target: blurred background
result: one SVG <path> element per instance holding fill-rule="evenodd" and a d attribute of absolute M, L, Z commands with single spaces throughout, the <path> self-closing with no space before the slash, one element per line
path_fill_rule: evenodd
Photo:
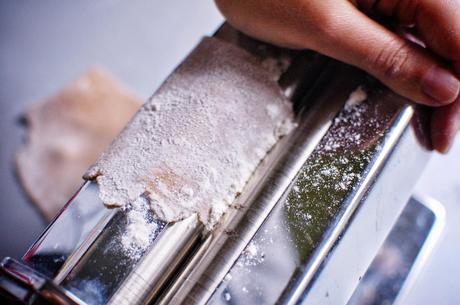
<path fill-rule="evenodd" d="M 78 1 L 62 0 L 0 0 L 0 210 L 0 259 L 6 256 L 19 258 L 39 235 L 47 224 L 39 210 L 31 203 L 18 182 L 14 164 L 14 156 L 25 137 L 25 130 L 18 121 L 27 105 L 51 95 L 95 65 L 103 66 L 132 91 L 143 99 L 152 94 L 170 72 L 204 35 L 211 35 L 223 21 L 212 0 L 182 1 L 135 0 L 131 1 L 111 0 L 82 0 Z M 437 247 L 428 261 L 408 298 L 408 304 L 460 304 L 460 282 L 457 278 L 460 272 L 460 138 L 447 156 L 434 155 L 424 174 L 420 179 L 415 192 L 439 200 L 446 209 L 447 225 Z"/>

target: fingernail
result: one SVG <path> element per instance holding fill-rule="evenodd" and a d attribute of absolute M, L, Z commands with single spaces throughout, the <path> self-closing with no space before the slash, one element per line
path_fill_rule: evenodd
<path fill-rule="evenodd" d="M 422 81 L 422 91 L 428 96 L 441 105 L 449 104 L 454 101 L 457 97 L 460 91 L 460 81 L 451 73 L 447 70 L 440 67 L 435 66 L 430 69 L 427 73 Z"/>
<path fill-rule="evenodd" d="M 454 139 L 451 139 L 447 144 L 447 145 L 443 153 L 446 154 L 448 154 L 450 150 L 451 150 L 454 143 Z"/>
<path fill-rule="evenodd" d="M 449 129 L 443 132 L 439 132 L 439 131 L 432 134 L 432 138 L 434 141 L 434 145 L 437 151 L 443 154 L 447 154 L 451 149 L 455 141 L 456 135 L 459 128 L 454 128 L 450 129 L 449 127 Z"/>
<path fill-rule="evenodd" d="M 437 147 L 436 150 L 440 153 L 446 155 L 444 154 L 448 154 L 451 149 L 453 145 L 453 141 L 454 140 L 450 139 L 441 147 Z"/>

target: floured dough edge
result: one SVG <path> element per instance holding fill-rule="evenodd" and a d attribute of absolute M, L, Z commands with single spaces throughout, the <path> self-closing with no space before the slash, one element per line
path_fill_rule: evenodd
<path fill-rule="evenodd" d="M 31 200 L 49 221 L 53 219 L 72 195 L 78 190 L 82 183 L 81 174 L 91 165 L 118 134 L 143 104 L 143 100 L 135 95 L 103 67 L 96 66 L 64 86 L 54 94 L 31 104 L 24 111 L 25 126 L 27 131 L 26 141 L 18 148 L 15 159 L 16 173 L 19 181 L 24 190 Z"/>
<path fill-rule="evenodd" d="M 243 188 L 258 165 L 279 139 L 295 128 L 292 107 L 269 71 L 263 68 L 259 60 L 244 50 L 215 38 L 206 37 L 200 43 L 145 104 L 132 120 L 83 177 L 88 180 L 95 180 L 99 187 L 99 195 L 104 204 L 110 207 L 123 207 L 129 205 L 140 197 L 148 198 L 151 208 L 160 219 L 169 222 L 179 221 L 194 214 L 210 229 L 215 225 Z"/>

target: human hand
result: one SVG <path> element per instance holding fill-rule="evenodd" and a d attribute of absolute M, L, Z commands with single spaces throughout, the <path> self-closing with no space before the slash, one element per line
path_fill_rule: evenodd
<path fill-rule="evenodd" d="M 216 0 L 217 5 L 231 24 L 247 34 L 274 44 L 295 48 L 310 49 L 356 66 L 372 74 L 396 92 L 418 103 L 434 107 L 431 116 L 431 138 L 434 148 L 441 152 L 447 152 L 460 128 L 460 0 L 359 0 L 355 1 L 343 0 Z M 375 14 L 389 19 L 399 28 L 416 33 L 417 41 L 399 35 L 370 18 L 367 13 Z"/>

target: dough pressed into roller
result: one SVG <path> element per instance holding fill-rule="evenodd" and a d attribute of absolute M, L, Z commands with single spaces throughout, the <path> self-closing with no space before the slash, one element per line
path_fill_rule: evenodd
<path fill-rule="evenodd" d="M 264 68 L 259 60 L 242 49 L 214 38 L 205 38 L 145 104 L 128 125 L 85 175 L 85 179 L 96 180 L 99 186 L 100 197 L 106 205 L 120 207 L 131 203 L 142 196 L 146 197 L 157 216 L 166 221 L 177 221 L 196 213 L 201 221 L 211 229 L 243 188 L 257 166 L 277 141 L 294 127 L 291 104 L 284 96 L 270 72 Z"/>

